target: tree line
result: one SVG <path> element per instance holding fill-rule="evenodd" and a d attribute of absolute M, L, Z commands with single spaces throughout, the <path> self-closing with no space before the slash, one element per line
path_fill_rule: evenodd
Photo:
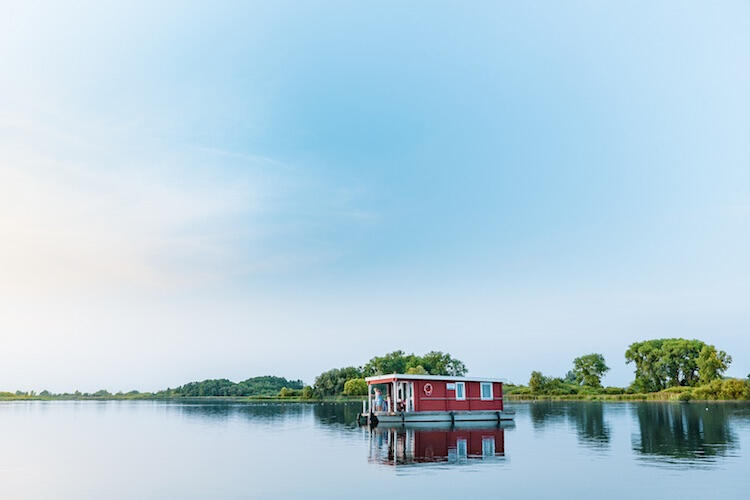
<path fill-rule="evenodd" d="M 351 366 L 327 370 L 316 377 L 313 388 L 315 395 L 319 397 L 327 397 L 343 395 L 363 395 L 367 393 L 367 385 L 364 378 L 370 376 L 396 373 L 462 376 L 468 372 L 465 364 L 448 353 L 444 353 L 440 351 L 431 351 L 421 356 L 412 353 L 408 354 L 401 350 L 397 350 L 381 356 L 372 357 L 365 365 L 359 367 Z"/>
<path fill-rule="evenodd" d="M 665 338 L 631 343 L 625 353 L 626 363 L 635 366 L 635 379 L 628 388 L 602 387 L 602 379 L 609 369 L 602 354 L 593 353 L 574 358 L 571 368 L 564 377 L 547 377 L 539 371 L 532 371 L 527 386 L 506 384 L 506 393 L 520 396 L 550 396 L 616 394 L 645 394 L 663 391 L 677 395 L 681 399 L 750 399 L 750 374 L 748 380 L 728 379 L 722 377 L 733 360 L 727 353 L 697 339 Z M 0 398 L 81 398 L 104 399 L 114 398 L 133 399 L 221 396 L 238 397 L 268 397 L 297 398 L 305 400 L 345 396 L 359 396 L 368 393 L 365 377 L 393 373 L 441 375 L 456 377 L 466 375 L 466 364 L 447 353 L 432 351 L 422 355 L 397 350 L 380 356 L 375 356 L 362 366 L 349 366 L 327 370 L 316 377 L 313 386 L 304 385 L 302 381 L 273 376 L 254 377 L 238 382 L 233 382 L 227 379 L 210 379 L 192 382 L 153 393 L 134 391 L 112 394 L 103 389 L 93 393 L 76 393 L 53 394 L 48 391 L 34 392 L 0 393 Z"/>
<path fill-rule="evenodd" d="M 509 394 L 559 396 L 581 394 L 633 394 L 665 391 L 675 394 L 675 399 L 750 399 L 750 374 L 748 380 L 726 379 L 723 376 L 733 359 L 725 352 L 700 340 L 690 340 L 679 338 L 664 338 L 631 343 L 625 353 L 626 363 L 635 365 L 635 379 L 628 388 L 602 387 L 601 379 L 609 369 L 602 354 L 596 353 L 588 354 L 574 359 L 572 369 L 563 377 L 548 377 L 537 371 L 532 372 L 527 386 L 510 386 L 506 389 Z"/>
<path fill-rule="evenodd" d="M 76 391 L 72 393 L 54 394 L 46 390 L 37 393 L 33 391 L 9 393 L 0 392 L 0 398 L 22 397 L 35 398 L 92 399 L 134 399 L 219 396 L 248 397 L 274 397 L 278 395 L 285 396 L 300 396 L 304 390 L 303 382 L 299 380 L 289 380 L 283 377 L 271 376 L 264 376 L 252 377 L 239 382 L 233 382 L 227 379 L 213 379 L 191 382 L 175 388 L 169 388 L 155 392 L 143 392 L 135 391 L 111 393 L 104 388 L 92 393 Z M 311 391 L 306 396 L 312 397 Z"/>
<path fill-rule="evenodd" d="M 176 388 L 161 391 L 156 395 L 179 397 L 228 396 L 274 396 L 278 394 L 285 388 L 289 390 L 303 390 L 303 384 L 302 380 L 289 380 L 283 377 L 271 376 L 260 376 L 250 378 L 240 382 L 233 382 L 227 379 L 209 379 L 197 382 L 191 382 Z"/>

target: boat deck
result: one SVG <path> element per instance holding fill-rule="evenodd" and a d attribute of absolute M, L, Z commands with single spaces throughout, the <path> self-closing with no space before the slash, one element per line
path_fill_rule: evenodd
<path fill-rule="evenodd" d="M 513 420 L 515 412 L 504 410 L 502 411 L 430 411 L 406 412 L 387 412 L 381 411 L 368 414 L 359 414 L 358 419 L 360 424 L 376 425 L 379 423 L 418 423 L 441 422 L 449 423 L 474 422 L 500 422 Z"/>

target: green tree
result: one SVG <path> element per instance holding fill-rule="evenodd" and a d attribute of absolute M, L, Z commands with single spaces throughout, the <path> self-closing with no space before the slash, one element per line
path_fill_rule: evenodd
<path fill-rule="evenodd" d="M 315 379 L 314 386 L 315 392 L 322 396 L 333 396 L 342 394 L 347 380 L 357 378 L 362 378 L 362 370 L 352 366 L 338 369 L 332 369 L 322 373 Z"/>
<path fill-rule="evenodd" d="M 547 380 L 540 371 L 532 371 L 529 382 L 529 387 L 533 394 L 540 394 L 544 392 Z"/>
<path fill-rule="evenodd" d="M 652 392 L 660 390 L 664 388 L 664 377 L 659 362 L 662 356 L 661 351 L 662 340 L 649 340 L 651 341 L 638 342 L 631 344 L 625 354 L 627 364 L 634 363 L 636 367 L 635 374 L 635 380 L 633 384 L 636 390 L 644 392 Z"/>
<path fill-rule="evenodd" d="M 301 391 L 300 397 L 303 399 L 307 399 L 308 400 L 313 398 L 314 396 L 314 392 L 312 387 L 308 385 L 309 386 L 304 386 L 302 390 Z"/>
<path fill-rule="evenodd" d="M 414 354 L 407 354 L 401 350 L 397 350 L 382 356 L 375 356 L 366 363 L 362 370 L 365 376 L 380 375 L 394 373 L 409 373 L 409 369 L 418 370 L 420 366 L 429 374 L 435 375 L 462 376 L 466 374 L 467 368 L 463 362 L 453 357 L 448 353 L 444 353 L 440 351 L 432 351 L 420 357 Z"/>
<path fill-rule="evenodd" d="M 732 359 L 722 351 L 716 352 L 714 347 L 710 346 L 699 340 L 689 340 L 678 338 L 668 338 L 666 339 L 655 339 L 631 344 L 625 354 L 627 363 L 634 363 L 636 368 L 633 389 L 644 392 L 652 392 L 675 386 L 695 386 L 699 383 L 712 380 L 719 376 Z"/>
<path fill-rule="evenodd" d="M 454 358 L 448 353 L 444 353 L 440 351 L 431 351 L 423 356 L 417 358 L 412 366 L 422 365 L 429 374 L 436 375 L 459 376 L 464 376 L 468 370 L 463 362 Z"/>
<path fill-rule="evenodd" d="M 363 371 L 366 376 L 380 375 L 394 373 L 405 373 L 409 366 L 416 366 L 419 364 L 413 354 L 407 355 L 403 350 L 397 350 L 382 356 L 375 356 L 368 361 L 363 368 Z"/>
<path fill-rule="evenodd" d="M 343 394 L 352 396 L 359 395 L 366 395 L 368 390 L 368 386 L 364 378 L 356 378 L 347 380 L 344 385 Z"/>
<path fill-rule="evenodd" d="M 573 364 L 573 370 L 577 383 L 592 387 L 601 387 L 601 377 L 610 369 L 606 365 L 603 355 L 596 353 L 590 354 L 575 358 Z"/>
<path fill-rule="evenodd" d="M 427 374 L 429 373 L 422 365 L 418 365 L 415 367 L 411 367 L 407 368 L 406 373 L 409 374 Z"/>
<path fill-rule="evenodd" d="M 697 361 L 697 365 L 701 384 L 706 384 L 721 377 L 733 360 L 726 352 L 717 350 L 713 345 L 704 345 L 699 354 Z"/>

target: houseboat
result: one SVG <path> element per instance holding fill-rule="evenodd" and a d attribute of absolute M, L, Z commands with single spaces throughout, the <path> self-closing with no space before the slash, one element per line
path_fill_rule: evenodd
<path fill-rule="evenodd" d="M 359 423 L 368 425 L 437 422 L 445 422 L 453 424 L 463 422 L 500 422 L 514 419 L 514 412 L 504 410 L 503 401 L 503 380 L 497 379 L 405 374 L 390 374 L 369 377 L 365 379 L 368 385 L 368 398 L 363 403 L 363 410 L 358 419 Z"/>

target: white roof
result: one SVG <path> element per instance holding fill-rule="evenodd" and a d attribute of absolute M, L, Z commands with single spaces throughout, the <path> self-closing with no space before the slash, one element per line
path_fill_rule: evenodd
<path fill-rule="evenodd" d="M 506 379 L 500 378 L 464 377 L 453 377 L 445 375 L 433 375 L 411 374 L 401 374 L 391 373 L 393 374 L 388 374 L 366 377 L 365 380 L 369 383 L 376 383 L 380 380 L 398 379 L 401 380 L 437 380 L 453 382 L 492 382 L 505 383 Z"/>

